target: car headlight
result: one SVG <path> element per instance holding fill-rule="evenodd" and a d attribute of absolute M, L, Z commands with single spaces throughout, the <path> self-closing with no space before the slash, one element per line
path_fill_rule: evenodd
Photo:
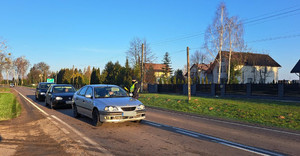
<path fill-rule="evenodd" d="M 145 106 L 141 104 L 141 105 L 138 106 L 138 109 L 141 110 L 145 109 Z"/>
<path fill-rule="evenodd" d="M 62 100 L 64 98 L 60 97 L 57 97 L 54 99 L 58 100 Z"/>
<path fill-rule="evenodd" d="M 44 95 L 46 93 L 44 92 L 40 92 L 41 95 Z"/>
<path fill-rule="evenodd" d="M 111 106 L 106 106 L 104 110 L 110 112 L 114 111 L 118 111 L 117 107 Z"/>

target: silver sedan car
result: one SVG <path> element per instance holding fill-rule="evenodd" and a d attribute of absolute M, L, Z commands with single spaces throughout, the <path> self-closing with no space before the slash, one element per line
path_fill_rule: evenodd
<path fill-rule="evenodd" d="M 101 123 L 108 122 L 115 122 L 134 121 L 139 122 L 145 118 L 145 106 L 138 100 L 128 96 L 127 92 L 118 86 L 114 85 L 106 85 L 103 84 L 99 85 L 87 85 L 83 87 L 74 94 L 73 98 L 74 102 L 73 105 L 73 109 L 74 117 L 78 117 L 82 115 L 86 116 L 92 119 L 93 126 L 99 126 L 103 124 Z"/>

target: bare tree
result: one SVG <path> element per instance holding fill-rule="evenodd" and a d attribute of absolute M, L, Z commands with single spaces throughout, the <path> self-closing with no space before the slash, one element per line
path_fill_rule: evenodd
<path fill-rule="evenodd" d="M 27 70 L 30 64 L 28 60 L 24 57 L 26 56 L 20 56 L 22 57 L 17 57 L 19 58 L 15 59 L 14 64 L 16 66 L 18 78 L 22 79 L 21 80 L 21 85 L 23 85 L 23 80 L 25 76 Z"/>
<path fill-rule="evenodd" d="M 6 60 L 7 56 L 6 52 L 7 48 L 6 43 L 5 41 L 0 41 L 0 73 L 2 73 L 3 68 L 4 70 L 4 65 L 6 64 Z"/>
<path fill-rule="evenodd" d="M 144 63 L 149 63 L 153 62 L 156 58 L 154 54 L 152 52 L 149 44 L 146 39 L 142 40 L 139 38 L 135 38 L 131 40 L 129 49 L 126 53 L 128 58 L 132 64 L 132 66 L 134 66 L 139 65 L 141 68 L 142 52 L 142 44 L 144 44 Z"/>
<path fill-rule="evenodd" d="M 49 72 L 50 66 L 44 62 L 39 62 L 39 63 L 34 65 L 35 69 L 42 71 L 41 72 L 42 75 L 43 73 L 43 81 L 46 81 L 47 79 L 47 75 Z"/>
<path fill-rule="evenodd" d="M 227 31 L 225 32 L 227 37 L 228 37 L 228 40 L 226 40 L 225 47 L 229 49 L 228 64 L 227 83 L 228 85 L 230 81 L 231 67 L 231 61 L 232 51 L 238 49 L 242 50 L 245 46 L 244 45 L 244 40 L 243 35 L 244 31 L 242 22 L 239 20 L 237 16 L 233 16 L 233 17 L 227 19 L 226 23 Z"/>
<path fill-rule="evenodd" d="M 13 67 L 13 62 L 11 58 L 10 57 L 6 57 L 5 60 L 4 68 L 6 75 L 7 84 L 9 84 L 9 77 L 11 73 L 10 72 Z"/>
<path fill-rule="evenodd" d="M 204 47 L 209 53 L 218 63 L 218 83 L 220 83 L 221 68 L 222 54 L 221 55 L 222 51 L 223 45 L 226 39 L 225 32 L 226 32 L 226 28 L 225 23 L 227 20 L 228 19 L 227 14 L 226 7 L 224 3 L 221 3 L 218 8 L 215 15 L 215 18 L 212 24 L 208 26 L 208 27 L 205 34 L 205 42 Z M 217 55 L 216 53 L 217 51 Z M 217 57 L 218 55 L 218 59 Z"/>
<path fill-rule="evenodd" d="M 191 63 L 194 64 L 200 64 L 204 63 L 204 62 L 207 58 L 206 54 L 203 53 L 198 50 L 197 49 L 194 53 L 193 55 L 192 53 L 191 59 Z"/>

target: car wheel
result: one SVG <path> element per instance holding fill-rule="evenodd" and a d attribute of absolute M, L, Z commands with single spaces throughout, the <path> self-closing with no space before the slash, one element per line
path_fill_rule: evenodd
<path fill-rule="evenodd" d="M 142 120 L 135 120 L 137 121 L 133 121 L 136 123 L 141 123 Z"/>
<path fill-rule="evenodd" d="M 92 118 L 93 116 L 92 121 L 93 126 L 96 126 L 97 127 L 102 125 L 104 123 L 100 122 L 100 118 L 99 111 L 96 109 L 94 109 L 92 113 Z"/>
<path fill-rule="evenodd" d="M 50 107 L 51 109 L 55 109 L 55 107 L 53 105 L 52 100 L 50 103 Z"/>
<path fill-rule="evenodd" d="M 75 118 L 79 118 L 80 116 L 80 114 L 78 112 L 77 107 L 74 103 L 73 106 L 73 114 Z"/>

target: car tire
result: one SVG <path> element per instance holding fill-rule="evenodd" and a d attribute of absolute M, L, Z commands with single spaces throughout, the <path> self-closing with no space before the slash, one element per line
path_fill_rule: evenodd
<path fill-rule="evenodd" d="M 92 118 L 93 116 L 92 121 L 92 125 L 96 127 L 100 126 L 104 123 L 102 122 L 100 122 L 100 115 L 98 110 L 96 109 L 94 109 L 92 113 Z"/>
<path fill-rule="evenodd" d="M 81 116 L 78 112 L 76 104 L 73 104 L 73 115 L 75 118 L 79 118 Z"/>
<path fill-rule="evenodd" d="M 141 120 L 137 120 L 133 122 L 137 123 L 141 123 L 143 121 Z"/>

